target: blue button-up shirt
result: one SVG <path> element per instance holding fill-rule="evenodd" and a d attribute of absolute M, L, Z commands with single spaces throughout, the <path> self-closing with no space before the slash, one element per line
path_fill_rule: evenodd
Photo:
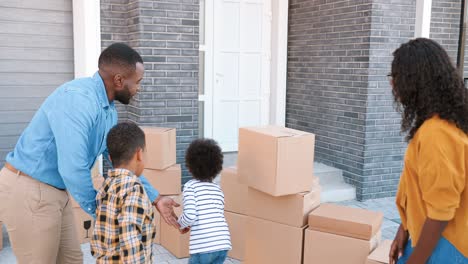
<path fill-rule="evenodd" d="M 44 102 L 34 116 L 30 123 L 19 138 L 14 150 L 7 155 L 6 161 L 19 170 L 42 182 L 60 189 L 66 189 L 85 211 L 94 216 L 96 208 L 96 192 L 91 181 L 91 170 L 97 157 L 101 154 L 108 158 L 106 143 L 107 132 L 117 123 L 117 113 L 114 102 L 109 102 L 103 81 L 99 74 L 95 73 L 93 77 L 77 79 L 64 84 L 54 91 Z M 151 201 L 155 200 L 159 194 L 142 175 L 141 180 Z"/>

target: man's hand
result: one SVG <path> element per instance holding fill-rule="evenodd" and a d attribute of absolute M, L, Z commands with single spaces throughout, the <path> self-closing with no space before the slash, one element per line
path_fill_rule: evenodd
<path fill-rule="evenodd" d="M 167 224 L 172 226 L 175 228 L 179 229 L 181 227 L 180 226 L 177 220 L 177 216 L 174 212 L 173 207 L 177 207 L 181 206 L 172 199 L 168 197 L 161 196 L 157 196 L 159 197 L 153 202 L 154 207 L 155 206 L 159 212 L 161 216 Z"/>
<path fill-rule="evenodd" d="M 389 253 L 390 264 L 396 264 L 399 258 L 403 255 L 405 247 L 408 241 L 409 236 L 407 230 L 406 232 L 401 224 L 400 226 L 393 242 Z"/>
<path fill-rule="evenodd" d="M 187 228 L 179 229 L 179 230 L 181 234 L 184 234 L 190 231 L 190 227 L 185 227 Z"/>

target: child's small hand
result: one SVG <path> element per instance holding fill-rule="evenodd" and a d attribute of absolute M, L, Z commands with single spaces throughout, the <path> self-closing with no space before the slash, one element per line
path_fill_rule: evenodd
<path fill-rule="evenodd" d="M 185 227 L 187 228 L 179 229 L 179 232 L 182 234 L 184 234 L 190 231 L 190 227 Z"/>

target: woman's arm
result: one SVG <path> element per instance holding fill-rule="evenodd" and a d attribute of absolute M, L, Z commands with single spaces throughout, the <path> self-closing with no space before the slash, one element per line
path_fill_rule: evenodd
<path fill-rule="evenodd" d="M 415 248 L 413 252 L 408 260 L 407 264 L 417 264 L 426 263 L 432 254 L 437 244 L 441 237 L 442 233 L 446 227 L 448 223 L 447 221 L 442 221 L 434 220 L 427 218 L 423 226 L 422 230 L 421 235 Z"/>

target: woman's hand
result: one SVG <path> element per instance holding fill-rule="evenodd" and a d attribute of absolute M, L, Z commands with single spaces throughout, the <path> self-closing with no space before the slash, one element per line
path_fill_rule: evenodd
<path fill-rule="evenodd" d="M 408 241 L 409 237 L 408 231 L 404 230 L 403 225 L 400 225 L 399 229 L 393 242 L 389 253 L 390 264 L 396 264 L 399 258 L 403 255 L 404 251 L 405 248 Z"/>

